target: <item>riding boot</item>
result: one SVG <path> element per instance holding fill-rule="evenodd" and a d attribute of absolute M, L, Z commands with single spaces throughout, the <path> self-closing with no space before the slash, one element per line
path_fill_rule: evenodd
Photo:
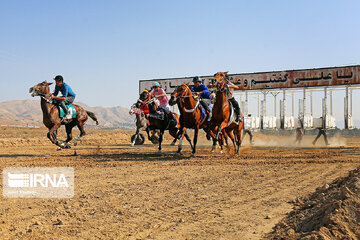
<path fill-rule="evenodd" d="M 64 101 L 59 101 L 59 106 L 64 110 L 64 114 L 67 115 L 68 114 L 68 110 Z"/>
<path fill-rule="evenodd" d="M 208 114 L 208 120 L 209 122 L 212 116 L 212 111 L 210 109 L 208 104 L 203 100 L 200 101 L 202 105 L 205 109 Z"/>
<path fill-rule="evenodd" d="M 231 101 L 232 104 L 234 109 L 234 113 L 236 114 L 236 120 L 234 121 L 238 122 L 243 120 L 241 118 L 240 115 L 240 108 L 238 103 L 235 99 L 234 97 L 228 100 Z"/>

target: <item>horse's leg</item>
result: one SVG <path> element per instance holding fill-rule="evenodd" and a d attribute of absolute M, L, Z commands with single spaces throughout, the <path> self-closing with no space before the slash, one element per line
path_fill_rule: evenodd
<path fill-rule="evenodd" d="M 245 123 L 241 122 L 240 122 L 237 128 L 235 128 L 236 140 L 236 144 L 237 146 L 235 152 L 237 154 L 239 154 L 239 150 L 242 142 L 241 137 L 241 133 L 243 128 L 243 124 Z"/>
<path fill-rule="evenodd" d="M 174 137 L 174 139 L 170 145 L 173 146 L 174 146 L 178 138 L 178 130 L 174 131 L 176 130 L 169 130 L 170 135 L 173 137 Z"/>
<path fill-rule="evenodd" d="M 231 140 L 233 144 L 234 150 L 234 152 L 236 152 L 236 148 L 235 139 L 233 134 L 233 130 L 231 129 L 226 129 L 226 133 L 229 137 Z"/>
<path fill-rule="evenodd" d="M 76 137 L 75 138 L 74 142 L 74 146 L 76 146 L 79 139 L 85 135 L 86 135 L 86 133 L 84 129 L 84 127 L 85 121 L 77 121 L 76 126 L 77 124 L 77 126 L 80 131 L 80 135 Z"/>
<path fill-rule="evenodd" d="M 226 130 L 223 130 L 222 133 L 224 136 L 223 135 L 224 141 L 224 142 L 228 147 L 228 143 L 227 134 Z"/>
<path fill-rule="evenodd" d="M 184 134 L 185 137 L 189 143 L 191 147 L 192 149 L 193 147 L 193 146 L 190 138 L 186 132 Z"/>
<path fill-rule="evenodd" d="M 146 131 L 148 138 L 149 141 L 151 141 L 149 129 L 149 127 L 146 127 L 145 131 Z"/>
<path fill-rule="evenodd" d="M 224 137 L 225 137 L 223 133 L 223 131 L 219 136 L 219 140 L 218 138 L 220 149 L 220 153 L 223 153 Z"/>
<path fill-rule="evenodd" d="M 218 137 L 217 131 L 218 133 L 219 127 L 214 126 L 211 131 L 213 138 L 213 143 L 212 147 L 211 152 L 214 152 L 215 151 L 218 138 L 217 135 Z"/>
<path fill-rule="evenodd" d="M 55 131 L 56 133 L 56 130 L 62 125 L 58 123 L 55 123 L 51 129 L 49 130 L 48 137 L 52 143 L 59 146 L 56 136 Z"/>
<path fill-rule="evenodd" d="M 176 155 L 180 155 L 182 150 L 182 144 L 183 138 L 180 136 L 182 136 L 184 131 L 183 127 L 180 127 L 180 129 L 178 133 L 179 143 L 178 147 L 178 151 L 177 151 Z"/>
<path fill-rule="evenodd" d="M 164 132 L 164 129 L 161 129 L 160 132 L 159 138 L 159 142 L 158 153 L 161 153 L 162 145 L 163 136 Z"/>
<path fill-rule="evenodd" d="M 68 144 L 72 139 L 72 128 L 76 125 L 72 122 L 70 123 L 66 125 L 65 125 L 67 136 L 67 138 L 64 143 L 60 144 L 66 148 L 70 148 L 70 145 Z"/>
<path fill-rule="evenodd" d="M 191 155 L 190 155 L 191 157 L 195 155 L 196 151 L 196 147 L 198 135 L 199 130 L 199 126 L 198 124 L 195 128 L 194 134 L 193 145 L 193 149 Z"/>
<path fill-rule="evenodd" d="M 218 128 L 217 127 L 217 131 L 214 139 L 213 142 L 212 150 L 211 150 L 213 153 L 216 148 L 216 143 L 218 142 L 218 138 L 220 133 L 222 130 L 226 125 L 226 123 L 222 122 Z"/>
<path fill-rule="evenodd" d="M 132 146 L 134 146 L 136 141 L 138 137 L 138 135 L 140 131 L 140 130 L 138 127 L 136 130 L 135 137 L 131 145 Z"/>

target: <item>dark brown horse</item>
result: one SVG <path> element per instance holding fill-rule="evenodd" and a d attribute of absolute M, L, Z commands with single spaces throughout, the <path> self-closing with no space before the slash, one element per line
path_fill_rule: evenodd
<path fill-rule="evenodd" d="M 238 154 L 241 143 L 241 132 L 243 128 L 243 121 L 236 122 L 235 119 L 234 109 L 231 109 L 231 105 L 227 98 L 227 92 L 229 89 L 227 83 L 223 78 L 217 84 L 217 89 L 216 96 L 214 105 L 212 110 L 211 129 L 212 132 L 216 132 L 215 137 L 213 140 L 213 144 L 212 151 L 214 151 L 216 147 L 216 142 L 218 141 L 220 132 L 223 130 L 225 131 L 224 137 L 229 136 L 233 143 L 235 149 L 235 153 Z M 235 133 L 236 141 L 234 137 L 233 132 Z M 242 114 L 240 118 L 243 118 Z"/>
<path fill-rule="evenodd" d="M 74 145 L 78 145 L 77 144 L 78 139 L 86 134 L 84 130 L 84 125 L 88 118 L 89 117 L 95 121 L 98 126 L 97 118 L 94 113 L 84 110 L 81 106 L 73 104 L 76 109 L 76 118 L 73 118 L 65 122 L 61 121 L 59 114 L 59 110 L 57 106 L 52 103 L 52 99 L 50 97 L 50 87 L 51 83 L 45 81 L 30 88 L 29 91 L 33 97 L 36 96 L 41 96 L 41 107 L 43 114 L 43 122 L 45 126 L 49 129 L 47 136 L 53 144 L 57 145 L 61 148 L 70 148 L 69 141 L 73 140 L 72 139 L 72 130 L 74 126 L 78 127 L 80 131 L 80 135 L 75 138 Z M 67 139 L 62 144 L 58 143 L 56 131 L 61 125 L 65 125 L 67 135 Z"/>
<path fill-rule="evenodd" d="M 146 129 L 147 134 L 150 141 L 149 130 L 160 130 L 159 141 L 158 153 L 161 153 L 163 136 L 165 130 L 169 130 L 170 135 L 176 139 L 173 142 L 180 137 L 180 141 L 185 136 L 188 141 L 192 147 L 191 139 L 189 137 L 186 132 L 186 129 L 180 133 L 179 132 L 180 126 L 179 122 L 180 122 L 178 114 L 172 113 L 175 117 L 177 121 L 176 126 L 170 126 L 170 122 L 169 118 L 163 109 L 159 108 L 156 102 L 156 98 L 147 91 L 145 91 L 140 94 L 139 100 L 136 104 L 137 108 L 144 105 L 148 105 L 149 109 L 149 114 L 148 119 L 150 123 Z"/>
<path fill-rule="evenodd" d="M 201 105 L 199 99 L 195 100 L 194 96 L 191 91 L 189 87 L 189 83 L 185 83 L 177 87 L 171 95 L 171 98 L 169 102 L 171 106 L 172 105 L 178 104 L 179 110 L 181 115 L 180 118 L 180 130 L 179 134 L 181 134 L 184 128 L 189 128 L 195 130 L 194 134 L 193 145 L 191 156 L 194 156 L 196 152 L 196 147 L 199 129 L 207 130 L 209 126 L 209 121 L 207 121 L 207 116 L 205 116 L 201 120 L 201 113 L 202 111 L 200 105 Z M 180 154 L 182 150 L 182 141 L 180 138 L 177 154 Z"/>

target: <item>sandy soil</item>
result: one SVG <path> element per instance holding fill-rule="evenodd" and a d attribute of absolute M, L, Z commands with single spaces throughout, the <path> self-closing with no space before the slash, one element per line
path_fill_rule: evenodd
<path fill-rule="evenodd" d="M 231 150 L 224 154 L 218 152 L 210 154 L 210 146 L 202 133 L 196 157 L 189 158 L 190 148 L 185 146 L 183 158 L 175 158 L 176 147 L 168 146 L 172 139 L 167 135 L 162 155 L 156 154 L 157 148 L 146 140 L 146 145 L 131 147 L 129 140 L 134 131 L 114 130 L 90 130 L 77 147 L 67 150 L 58 151 L 46 138 L 46 129 L 34 129 L 0 128 L 0 167 L 19 166 L 70 166 L 75 168 L 75 197 L 71 199 L 5 199 L 1 197 L 0 204 L 0 239 L 193 239 L 260 239 L 270 232 L 274 226 L 290 212 L 296 199 L 309 195 L 319 187 L 336 179 L 347 175 L 348 171 L 360 166 L 360 138 L 338 138 L 330 139 L 331 144 L 330 148 L 325 148 L 321 140 L 316 148 L 311 146 L 312 136 L 306 136 L 302 146 L 293 146 L 294 137 L 274 137 L 255 134 L 255 146 L 250 146 L 246 140 L 239 156 L 233 156 Z M 59 134 L 65 139 L 63 129 Z"/>

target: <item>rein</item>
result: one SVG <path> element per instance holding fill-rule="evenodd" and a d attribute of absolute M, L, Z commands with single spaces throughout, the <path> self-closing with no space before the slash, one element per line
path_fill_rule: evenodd
<path fill-rule="evenodd" d="M 48 103 L 53 103 L 52 98 L 51 100 L 50 95 L 46 95 L 43 93 L 36 91 L 37 92 L 33 92 L 35 93 L 43 99 Z"/>
<path fill-rule="evenodd" d="M 185 112 L 190 113 L 194 112 L 194 111 L 198 106 L 200 102 L 198 99 L 197 102 L 194 108 L 190 109 L 187 109 L 184 105 L 184 108 Z"/>
<path fill-rule="evenodd" d="M 191 94 L 189 95 L 181 96 L 183 95 L 178 96 L 179 97 L 176 97 L 181 99 L 193 97 L 195 101 L 195 98 L 198 98 L 198 96 L 199 95 L 193 95 L 190 89 L 186 84 L 185 87 L 186 85 L 186 89 L 183 89 L 183 93 L 181 94 L 185 94 L 184 93 L 185 90 L 189 90 Z M 191 109 L 187 109 L 184 105 L 184 111 L 188 113 L 190 113 L 194 112 L 197 107 L 198 107 L 200 102 L 199 99 L 197 99 L 197 101 L 195 107 Z"/>

